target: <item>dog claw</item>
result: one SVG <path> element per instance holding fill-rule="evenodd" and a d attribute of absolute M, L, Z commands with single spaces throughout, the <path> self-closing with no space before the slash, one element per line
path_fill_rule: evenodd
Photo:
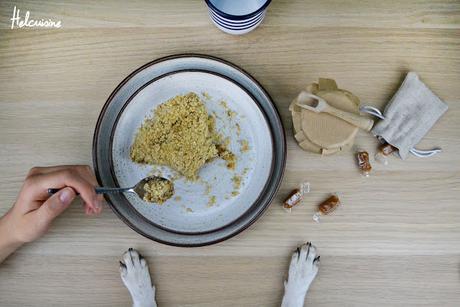
<path fill-rule="evenodd" d="M 310 242 L 306 242 L 297 248 L 297 249 L 293 254 L 289 269 L 288 279 L 285 285 L 285 296 L 283 299 L 283 306 L 292 306 L 284 303 L 289 301 L 289 297 L 292 293 L 301 294 L 305 294 L 316 276 L 319 268 L 319 258 L 316 247 Z"/>
<path fill-rule="evenodd" d="M 310 246 L 311 248 L 310 242 L 308 242 L 307 247 L 308 247 L 305 259 L 307 259 L 310 253 Z"/>
<path fill-rule="evenodd" d="M 138 303 L 133 306 L 157 306 L 155 302 L 155 288 L 152 283 L 147 262 L 136 249 L 130 248 L 124 253 L 120 262 L 120 272 L 123 282 L 128 289 L 134 301 Z"/>

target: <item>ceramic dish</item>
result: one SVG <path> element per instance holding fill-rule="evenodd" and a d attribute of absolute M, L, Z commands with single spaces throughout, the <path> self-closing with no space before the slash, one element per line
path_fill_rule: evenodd
<path fill-rule="evenodd" d="M 252 21 L 247 23 L 235 25 L 227 23 L 226 21 L 220 20 L 215 16 L 211 14 L 210 17 L 214 24 L 220 29 L 228 33 L 233 34 L 244 34 L 249 32 L 257 27 L 262 21 L 266 13 L 262 13 L 262 14 Z"/>
<path fill-rule="evenodd" d="M 238 21 L 242 21 L 247 20 L 257 15 L 266 10 L 271 1 L 272 0 L 205 0 L 206 3 L 211 10 L 224 18 L 231 20 Z"/>
<path fill-rule="evenodd" d="M 149 204 L 133 194 L 125 194 L 127 201 L 144 217 L 157 226 L 170 231 L 189 234 L 213 231 L 231 223 L 240 217 L 257 201 L 258 197 L 263 191 L 272 167 L 273 153 L 273 145 L 271 132 L 263 113 L 254 100 L 242 87 L 223 76 L 211 72 L 186 70 L 165 74 L 148 82 L 129 99 L 121 111 L 112 134 L 112 155 L 111 162 L 115 177 L 118 186 L 132 186 L 141 179 L 153 174 L 166 178 L 178 177 L 174 182 L 175 195 L 162 205 Z M 160 104 L 176 96 L 186 94 L 190 92 L 197 93 L 206 106 L 208 113 L 215 117 L 217 132 L 229 140 L 228 149 L 237 156 L 236 169 L 228 169 L 225 160 L 215 159 L 205 165 L 199 172 L 199 180 L 193 181 L 187 180 L 167 167 L 141 164 L 130 161 L 130 148 L 136 135 L 146 116 Z"/>
<path fill-rule="evenodd" d="M 242 184 L 240 197 L 225 199 L 225 195 L 230 191 L 228 183 L 215 185 L 213 193 L 220 195 L 215 206 L 207 208 L 205 203 L 206 199 L 196 186 L 189 186 L 185 183 L 178 183 L 178 189 L 195 191 L 182 203 L 172 200 L 163 207 L 142 204 L 122 195 L 111 195 L 105 197 L 115 213 L 132 228 L 144 236 L 163 243 L 180 246 L 199 246 L 215 243 L 236 235 L 255 221 L 269 205 L 279 186 L 284 171 L 286 148 L 284 132 L 277 112 L 268 95 L 256 81 L 241 69 L 220 59 L 202 55 L 176 55 L 157 60 L 147 64 L 135 71 L 122 82 L 111 95 L 104 106 L 96 126 L 93 143 L 93 157 L 96 174 L 100 184 L 106 186 L 115 186 L 133 181 L 150 170 L 130 163 L 127 153 L 134 132 L 150 109 L 167 98 L 191 90 L 201 93 L 209 88 L 208 83 L 216 84 L 220 90 L 214 89 L 215 100 L 222 98 L 228 102 L 228 108 L 234 108 L 240 118 L 235 119 L 245 126 L 243 136 L 249 140 L 249 144 L 254 146 L 252 151 L 248 152 L 241 165 L 243 169 L 249 166 L 247 181 Z M 213 167 L 222 170 L 219 165 L 208 165 L 202 171 L 204 178 L 213 179 Z M 231 134 L 231 124 L 225 129 L 225 121 L 220 124 L 223 131 Z M 206 93 L 212 98 L 206 104 L 215 102 L 211 93 Z M 237 138 L 232 146 L 237 150 Z M 220 177 L 229 179 L 230 174 Z M 161 98 L 152 100 L 152 95 Z M 242 116 L 252 118 L 246 121 Z M 220 112 L 217 108 L 212 111 Z"/>
<path fill-rule="evenodd" d="M 209 15 L 213 23 L 221 30 L 227 33 L 235 35 L 239 35 L 247 33 L 253 30 L 261 23 L 265 16 L 266 10 L 271 1 L 272 0 L 205 0 L 208 7 Z"/>

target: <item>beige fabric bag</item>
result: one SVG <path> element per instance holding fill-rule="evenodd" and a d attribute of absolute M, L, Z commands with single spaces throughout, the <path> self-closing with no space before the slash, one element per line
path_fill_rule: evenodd
<path fill-rule="evenodd" d="M 448 106 L 427 87 L 419 78 L 417 74 L 413 72 L 409 72 L 399 89 L 387 105 L 383 113 L 383 119 L 376 124 L 371 132 L 376 136 L 383 139 L 388 143 L 399 149 L 399 154 L 402 159 L 406 159 L 409 153 L 420 156 L 428 156 L 439 150 L 421 151 L 414 148 L 433 126 L 436 122 L 447 110 Z M 377 116 L 379 115 L 370 112 L 366 112 Z M 364 106 L 361 111 L 366 111 Z"/>

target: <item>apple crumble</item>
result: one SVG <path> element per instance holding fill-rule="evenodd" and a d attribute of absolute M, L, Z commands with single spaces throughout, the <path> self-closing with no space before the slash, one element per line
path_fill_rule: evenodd
<path fill-rule="evenodd" d="M 150 179 L 144 184 L 143 188 L 145 193 L 144 194 L 143 199 L 148 202 L 151 202 L 159 204 L 163 203 L 170 198 L 171 198 L 174 193 L 174 187 L 172 182 L 168 180 L 154 179 Z"/>
<path fill-rule="evenodd" d="M 136 135 L 130 154 L 132 161 L 140 163 L 166 165 L 177 171 L 189 179 L 196 180 L 199 169 L 207 162 L 219 156 L 225 155 L 224 159 L 228 162 L 229 156 L 233 168 L 235 161 L 234 155 L 220 145 L 217 144 L 221 138 L 215 131 L 215 125 L 214 118 L 208 114 L 204 104 L 196 94 L 191 92 L 185 95 L 179 95 L 158 106 L 152 118 L 146 119 Z"/>

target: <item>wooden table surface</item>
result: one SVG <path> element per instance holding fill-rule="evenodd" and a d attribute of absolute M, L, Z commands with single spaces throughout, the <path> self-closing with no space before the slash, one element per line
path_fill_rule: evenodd
<path fill-rule="evenodd" d="M 263 24 L 254 32 L 240 37 L 225 35 L 211 24 L 204 1 L 21 1 L 0 2 L 0 214 L 4 214 L 14 202 L 26 172 L 34 165 L 91 164 L 92 136 L 98 114 L 110 93 L 131 71 L 156 58 L 176 53 L 195 52 L 218 56 L 241 66 L 259 80 L 272 96 L 282 116 L 287 135 L 288 157 L 285 176 L 277 197 L 265 215 L 245 232 L 225 242 L 209 247 L 187 249 L 165 246 L 141 237 L 116 217 L 107 206 L 99 217 L 86 218 L 77 202 L 57 220 L 46 236 L 21 248 L 0 266 L 0 306 L 127 306 L 131 300 L 118 275 L 118 259 L 129 246 L 139 249 L 150 263 L 160 306 L 277 306 L 280 302 L 290 254 L 299 243 L 310 240 L 316 244 L 321 255 L 321 269 L 306 300 L 307 306 L 459 306 L 460 299 L 460 2 L 435 0 L 365 1 L 273 1 Z M 366 104 L 383 107 L 398 87 L 408 71 L 417 71 L 424 82 L 449 105 L 449 110 L 423 140 L 419 147 L 442 146 L 443 154 L 427 159 L 411 157 L 405 162 L 393 157 L 387 167 L 374 163 L 375 170 L 368 180 L 359 176 L 351 152 L 323 158 L 302 151 L 293 140 L 288 104 L 304 86 L 320 77 L 334 77 L 340 86 L 353 92 Z M 36 17 L 62 20 L 62 29 L 9 29 L 14 5 Z M 319 225 L 310 220 L 316 204 L 332 192 L 341 192 L 344 206 Z M 281 201 L 299 182 L 309 180 L 313 190 L 301 206 L 288 215 L 280 208 Z M 360 133 L 356 141 L 373 153 L 377 143 L 370 134 Z"/>

